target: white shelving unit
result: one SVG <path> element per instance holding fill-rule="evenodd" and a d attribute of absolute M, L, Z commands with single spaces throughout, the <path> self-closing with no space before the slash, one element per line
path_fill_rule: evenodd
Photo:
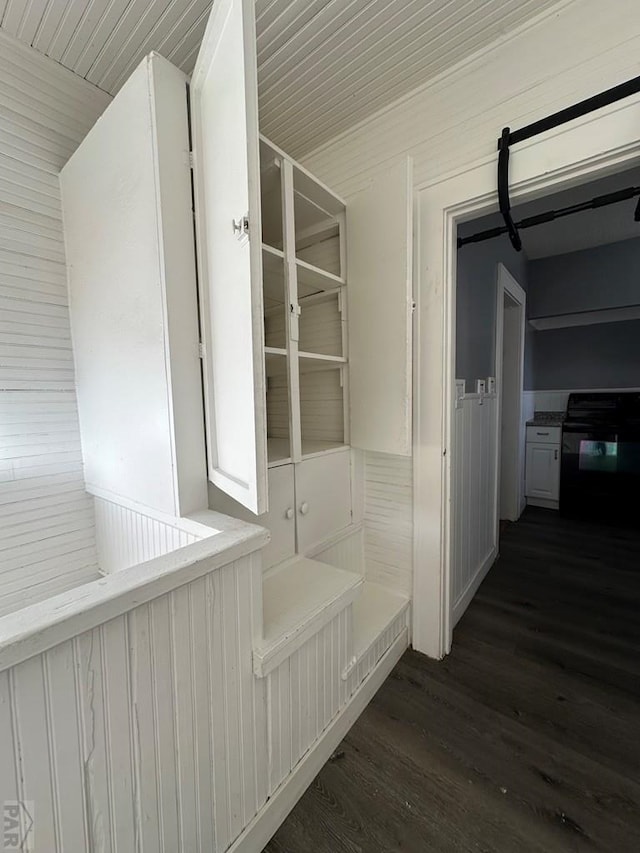
<path fill-rule="evenodd" d="M 261 138 L 260 151 L 263 281 L 267 415 L 267 454 L 269 467 L 282 464 L 285 459 L 297 464 L 310 455 L 314 456 L 348 446 L 347 354 L 348 350 L 345 289 L 347 285 L 345 264 L 345 203 L 265 138 Z"/>

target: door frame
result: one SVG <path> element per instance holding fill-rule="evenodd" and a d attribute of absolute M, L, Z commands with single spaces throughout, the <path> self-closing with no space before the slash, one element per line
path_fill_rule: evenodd
<path fill-rule="evenodd" d="M 451 648 L 453 622 L 450 587 L 451 523 L 451 457 L 453 412 L 455 389 L 455 300 L 457 223 L 497 211 L 496 158 L 494 145 L 487 142 L 488 156 L 475 164 L 461 164 L 458 171 L 416 187 L 416 259 L 417 265 L 414 405 L 415 417 L 414 448 L 414 509 L 413 644 L 416 649 L 434 658 L 442 658 Z M 511 156 L 510 198 L 520 204 L 636 165 L 640 159 L 640 95 L 636 95 L 517 145 Z"/>
<path fill-rule="evenodd" d="M 498 263 L 496 274 L 497 284 L 496 291 L 495 366 L 497 397 L 496 440 L 496 544 L 499 544 L 499 530 L 501 515 L 502 474 L 507 466 L 503 466 L 502 434 L 504 406 L 503 359 L 504 322 L 504 300 L 507 295 L 520 309 L 520 321 L 517 370 L 519 393 L 514 402 L 513 410 L 509 415 L 517 429 L 516 450 L 516 458 L 512 460 L 509 469 L 509 513 L 504 517 L 514 522 L 518 519 L 524 507 L 524 456 L 525 432 L 522 420 L 522 396 L 524 388 L 524 356 L 526 321 L 526 293 L 504 264 Z"/>

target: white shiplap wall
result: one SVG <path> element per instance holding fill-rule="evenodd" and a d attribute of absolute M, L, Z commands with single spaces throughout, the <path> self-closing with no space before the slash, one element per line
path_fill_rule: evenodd
<path fill-rule="evenodd" d="M 412 511 L 412 458 L 368 452 L 364 454 L 364 511 L 365 573 L 368 579 L 408 596 L 412 596 L 413 534 Z"/>
<path fill-rule="evenodd" d="M 39 600 L 97 576 L 97 566 L 92 502 L 84 492 L 68 309 L 58 172 L 108 102 L 108 97 L 60 66 L 0 33 L 0 614 Z"/>
<path fill-rule="evenodd" d="M 188 520 L 175 518 L 164 520 L 102 498 L 94 497 L 94 503 L 98 560 L 101 571 L 105 573 L 120 571 L 174 551 L 184 546 L 199 541 L 207 531 L 196 532 L 194 524 L 190 526 Z M 212 535 L 216 532 L 211 530 L 208 535 Z"/>

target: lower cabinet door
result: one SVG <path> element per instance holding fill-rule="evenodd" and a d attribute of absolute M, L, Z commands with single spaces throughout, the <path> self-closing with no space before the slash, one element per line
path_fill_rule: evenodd
<path fill-rule="evenodd" d="M 217 488 L 209 485 L 209 503 L 211 508 L 229 515 L 267 528 L 271 534 L 271 539 L 262 552 L 264 569 L 277 564 L 295 554 L 296 506 L 294 496 L 294 465 L 288 464 L 269 469 L 268 481 L 269 511 L 263 515 L 257 516 Z"/>
<path fill-rule="evenodd" d="M 559 446 L 550 444 L 529 442 L 526 446 L 526 496 L 541 498 L 548 500 L 558 500 L 559 496 L 560 456 Z"/>
<path fill-rule="evenodd" d="M 295 481 L 298 552 L 302 554 L 351 523 L 351 476 L 350 451 L 347 449 L 304 460 L 296 465 Z"/>

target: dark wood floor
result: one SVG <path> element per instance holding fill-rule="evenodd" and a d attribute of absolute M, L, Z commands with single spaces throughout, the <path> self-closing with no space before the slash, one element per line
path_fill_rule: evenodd
<path fill-rule="evenodd" d="M 640 533 L 562 519 L 549 511 L 529 509 L 520 521 L 503 532 L 500 557 L 456 630 L 452 654 L 440 664 L 409 650 L 266 849 L 266 853 L 345 853 L 391 851 L 550 853 L 557 851 L 605 851 L 609 853 L 639 853 L 640 841 Z"/>

